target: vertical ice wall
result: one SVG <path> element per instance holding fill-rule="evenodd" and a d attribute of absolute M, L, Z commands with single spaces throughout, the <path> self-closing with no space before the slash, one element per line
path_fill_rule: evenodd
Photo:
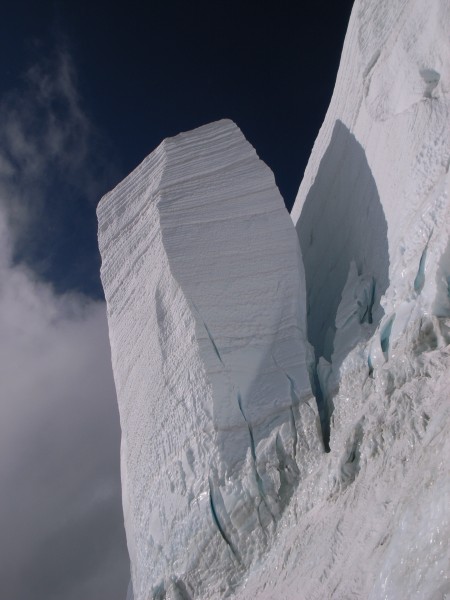
<path fill-rule="evenodd" d="M 450 85 L 450 4 L 445 0 L 358 0 L 354 6 L 333 97 L 306 170 L 292 213 L 302 249 L 308 295 L 308 336 L 315 349 L 322 392 L 330 397 L 336 392 L 340 366 L 351 349 L 371 336 L 383 317 L 384 336 L 375 352 L 383 360 L 383 349 L 403 327 L 417 302 L 433 315 L 446 295 L 446 285 L 438 274 L 441 258 L 446 263 L 445 252 L 449 236 L 448 174 L 450 157 L 449 97 Z"/>
<path fill-rule="evenodd" d="M 172 594 L 178 597 L 220 597 L 235 585 L 246 568 L 263 552 L 294 489 L 321 451 L 308 374 L 311 358 L 306 338 L 304 276 L 297 236 L 271 173 L 232 121 L 221 121 L 164 141 L 142 164 L 100 202 L 98 212 L 103 284 L 107 301 L 112 358 L 123 434 L 121 451 L 124 512 L 135 600 Z"/>

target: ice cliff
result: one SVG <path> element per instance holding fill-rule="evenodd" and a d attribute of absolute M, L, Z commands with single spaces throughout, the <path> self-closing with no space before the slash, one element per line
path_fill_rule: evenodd
<path fill-rule="evenodd" d="M 98 205 L 99 235 L 114 371 L 123 433 L 122 450 L 123 502 L 135 600 L 154 598 L 318 599 L 442 599 L 450 595 L 448 540 L 450 536 L 449 418 L 450 360 L 450 209 L 448 193 L 450 156 L 450 6 L 447 0 L 355 0 L 333 98 L 314 146 L 290 220 L 270 172 L 234 124 L 225 120 L 167 140 Z M 323 444 L 313 394 L 319 406 L 324 434 Z"/>
<path fill-rule="evenodd" d="M 131 560 L 135 598 L 159 597 L 170 592 L 218 597 L 235 586 L 244 571 L 263 553 L 294 490 L 321 452 L 317 413 L 310 385 L 311 351 L 306 339 L 304 275 L 296 232 L 271 173 L 232 121 L 222 121 L 164 141 L 135 171 L 101 201 L 98 210 L 103 283 L 107 300 L 113 365 L 122 426 L 122 473 L 124 513 Z"/>

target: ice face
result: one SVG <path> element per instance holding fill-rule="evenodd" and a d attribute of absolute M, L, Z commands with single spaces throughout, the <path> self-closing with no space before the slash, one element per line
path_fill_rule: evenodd
<path fill-rule="evenodd" d="M 232 121 L 221 121 L 165 141 L 138 168 L 101 201 L 98 210 L 103 283 L 107 302 L 113 366 L 123 433 L 121 454 L 125 521 L 132 568 L 134 600 L 180 593 L 219 597 L 235 587 L 245 571 L 263 553 L 294 490 L 322 452 L 308 374 L 312 357 L 306 338 L 304 275 L 297 235 L 270 172 Z"/>
<path fill-rule="evenodd" d="M 315 350 L 317 365 L 316 392 L 326 439 L 329 434 L 328 425 L 331 409 L 331 399 L 339 378 L 339 367 L 348 352 L 361 340 L 368 339 L 375 330 L 383 314 L 380 302 L 389 282 L 389 261 L 387 224 L 376 183 L 361 145 L 341 120 L 336 119 L 328 146 L 320 160 L 314 181 L 304 199 L 302 210 L 296 226 L 304 260 L 307 291 L 308 337 Z M 329 377 L 324 378 L 324 365 L 333 362 Z"/>

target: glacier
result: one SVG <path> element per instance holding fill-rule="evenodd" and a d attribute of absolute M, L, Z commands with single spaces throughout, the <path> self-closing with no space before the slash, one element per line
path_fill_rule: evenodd
<path fill-rule="evenodd" d="M 166 140 L 98 205 L 99 237 L 115 381 L 122 429 L 121 459 L 124 514 L 132 573 L 128 598 L 271 599 L 442 599 L 450 597 L 450 475 L 449 471 L 450 307 L 450 206 L 448 197 L 450 156 L 450 6 L 446 0 L 355 0 L 332 100 L 311 154 L 290 218 L 271 174 L 236 125 L 226 119 Z"/>

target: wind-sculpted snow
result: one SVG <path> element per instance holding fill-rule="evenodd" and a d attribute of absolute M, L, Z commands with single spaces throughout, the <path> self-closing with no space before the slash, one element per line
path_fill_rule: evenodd
<path fill-rule="evenodd" d="M 270 172 L 232 121 L 221 121 L 164 141 L 142 164 L 100 202 L 98 210 L 102 276 L 107 301 L 112 358 L 123 434 L 121 451 L 124 515 L 131 561 L 134 598 L 222 598 L 238 584 L 244 574 L 270 544 L 279 521 L 295 489 L 305 479 L 322 452 L 309 376 L 312 358 L 306 338 L 306 313 L 303 269 L 297 235 Z"/>

